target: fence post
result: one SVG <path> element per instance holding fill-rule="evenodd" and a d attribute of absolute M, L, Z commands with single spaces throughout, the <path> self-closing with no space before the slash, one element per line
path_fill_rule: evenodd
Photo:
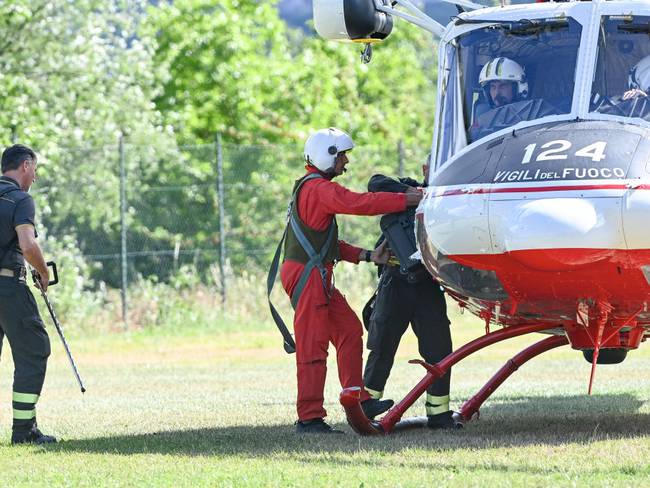
<path fill-rule="evenodd" d="M 400 178 L 404 177 L 404 152 L 403 141 L 400 139 L 398 142 L 397 148 L 398 162 L 398 175 Z"/>
<path fill-rule="evenodd" d="M 216 137 L 217 174 L 217 191 L 219 214 L 219 262 L 221 297 L 222 304 L 225 304 L 226 298 L 226 287 L 225 266 L 226 258 L 225 235 L 225 201 L 223 175 L 223 155 L 221 134 L 219 132 Z"/>
<path fill-rule="evenodd" d="M 121 290 L 122 312 L 122 318 L 124 325 L 124 330 L 128 329 L 127 313 L 128 309 L 127 297 L 128 277 L 127 246 L 127 230 L 126 211 L 127 207 L 126 192 L 126 175 L 125 162 L 124 137 L 122 133 L 119 139 L 119 155 L 120 177 L 120 210 L 121 232 Z"/>
<path fill-rule="evenodd" d="M 178 271 L 179 265 L 180 251 L 181 241 L 180 243 L 180 239 L 177 235 L 175 242 L 173 254 L 173 268 L 175 272 Z"/>

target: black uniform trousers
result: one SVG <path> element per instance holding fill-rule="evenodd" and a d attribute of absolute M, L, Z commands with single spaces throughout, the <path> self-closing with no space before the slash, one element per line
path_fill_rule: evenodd
<path fill-rule="evenodd" d="M 399 277 L 399 271 L 397 267 L 390 266 L 385 268 L 380 279 L 375 304 L 369 322 L 367 346 L 370 351 L 364 373 L 364 383 L 367 388 L 378 391 L 383 391 L 391 370 L 401 338 L 410 323 L 418 339 L 418 346 L 421 357 L 430 364 L 436 363 L 452 352 L 452 344 L 450 330 L 450 322 L 447 316 L 444 295 L 438 283 L 428 276 L 415 283 L 409 283 L 403 275 Z M 449 394 L 451 372 L 449 371 L 426 390 L 429 395 L 444 396 Z"/>
<path fill-rule="evenodd" d="M 13 430 L 18 431 L 25 431 L 30 429 L 36 422 L 35 406 L 40 395 L 46 372 L 47 360 L 50 354 L 50 341 L 39 313 L 35 299 L 25 283 L 10 277 L 0 277 L 0 349 L 5 335 L 11 348 L 14 365 L 13 402 Z"/>

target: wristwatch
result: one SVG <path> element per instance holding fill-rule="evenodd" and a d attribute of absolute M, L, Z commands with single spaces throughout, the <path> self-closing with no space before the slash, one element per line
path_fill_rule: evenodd
<path fill-rule="evenodd" d="M 367 262 L 371 262 L 371 252 L 370 250 L 366 250 L 365 253 L 365 261 Z"/>

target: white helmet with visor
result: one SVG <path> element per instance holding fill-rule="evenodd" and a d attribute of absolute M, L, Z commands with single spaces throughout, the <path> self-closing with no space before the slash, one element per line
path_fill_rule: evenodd
<path fill-rule="evenodd" d="M 638 89 L 647 92 L 650 90 L 650 55 L 643 58 L 630 70 L 628 78 L 628 89 Z"/>
<path fill-rule="evenodd" d="M 304 151 L 305 162 L 310 165 L 315 167 L 324 173 L 331 172 L 334 168 L 337 154 L 354 148 L 354 143 L 352 139 L 349 135 L 337 128 L 328 128 L 326 129 L 321 129 L 311 134 L 305 142 Z"/>
<path fill-rule="evenodd" d="M 479 83 L 485 93 L 487 100 L 491 102 L 489 94 L 489 83 L 492 81 L 509 81 L 514 84 L 513 95 L 516 100 L 526 99 L 528 96 L 528 84 L 524 70 L 520 64 L 507 57 L 498 57 L 493 59 L 484 65 L 479 75 Z"/>

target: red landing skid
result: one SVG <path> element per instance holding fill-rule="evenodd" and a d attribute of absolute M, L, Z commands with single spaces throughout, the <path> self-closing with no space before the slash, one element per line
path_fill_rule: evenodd
<path fill-rule="evenodd" d="M 406 411 L 426 390 L 429 385 L 442 376 L 454 365 L 471 354 L 495 343 L 525 334 L 547 330 L 550 326 L 539 324 L 526 324 L 501 329 L 482 336 L 466 344 L 446 357 L 434 366 L 418 360 L 414 360 L 409 362 L 420 364 L 427 369 L 427 374 L 414 388 L 379 421 L 371 421 L 363 413 L 359 400 L 360 387 L 345 388 L 340 395 L 340 401 L 345 410 L 349 424 L 359 435 L 383 435 L 392 432 Z M 463 419 L 468 420 L 477 412 L 481 404 L 515 371 L 527 361 L 544 352 L 568 343 L 567 338 L 563 335 L 549 337 L 529 347 L 514 357 L 471 399 L 466 402 L 461 409 Z"/>

